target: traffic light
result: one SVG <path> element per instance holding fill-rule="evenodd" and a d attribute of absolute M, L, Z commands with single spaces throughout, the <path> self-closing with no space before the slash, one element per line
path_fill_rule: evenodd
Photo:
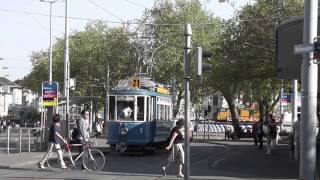
<path fill-rule="evenodd" d="M 202 76 L 202 72 L 205 71 L 211 70 L 212 69 L 212 65 L 207 63 L 203 63 L 203 58 L 208 58 L 212 57 L 212 54 L 209 52 L 205 52 L 207 51 L 203 52 L 202 49 L 202 47 L 197 47 L 196 52 L 196 72 L 197 76 Z"/>

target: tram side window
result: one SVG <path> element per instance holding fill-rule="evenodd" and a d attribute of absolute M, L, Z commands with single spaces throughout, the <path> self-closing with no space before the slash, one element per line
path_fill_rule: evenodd
<path fill-rule="evenodd" d="M 137 107 L 138 105 L 137 114 L 137 120 L 140 121 L 144 121 L 144 97 L 138 97 L 137 100 Z"/>
<path fill-rule="evenodd" d="M 109 116 L 110 120 L 115 120 L 115 115 L 114 117 L 115 111 L 115 97 L 114 96 L 110 96 L 109 103 Z"/>
<path fill-rule="evenodd" d="M 117 101 L 117 117 L 118 115 L 117 119 L 120 120 L 128 120 L 133 121 L 134 119 L 134 115 L 133 111 L 134 103 L 133 101 Z"/>
<path fill-rule="evenodd" d="M 166 115 L 165 106 L 164 105 L 160 105 L 160 120 L 162 121 L 166 120 Z"/>
<path fill-rule="evenodd" d="M 147 104 L 146 104 L 147 106 L 146 111 L 147 109 L 146 116 L 146 121 L 150 121 L 150 97 L 147 97 Z"/>

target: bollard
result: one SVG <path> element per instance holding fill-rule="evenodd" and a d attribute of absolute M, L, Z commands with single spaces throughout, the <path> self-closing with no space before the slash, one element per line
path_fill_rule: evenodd
<path fill-rule="evenodd" d="M 30 129 L 28 129 L 28 151 L 29 153 L 31 148 L 30 147 L 31 142 L 30 133 Z"/>
<path fill-rule="evenodd" d="M 10 128 L 8 125 L 7 130 L 7 153 L 9 156 L 10 144 Z"/>
<path fill-rule="evenodd" d="M 22 130 L 20 127 L 19 132 L 19 152 L 21 155 L 22 150 L 21 152 L 22 140 Z"/>

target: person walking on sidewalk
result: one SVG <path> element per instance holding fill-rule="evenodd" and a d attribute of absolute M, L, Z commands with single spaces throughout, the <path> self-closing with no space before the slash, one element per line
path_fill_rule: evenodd
<path fill-rule="evenodd" d="M 89 131 L 89 112 L 86 110 L 82 110 L 81 114 L 81 118 L 76 122 L 77 124 L 78 129 L 77 140 L 79 142 L 83 145 L 79 150 L 79 155 L 83 151 L 85 143 L 89 141 L 90 136 Z M 82 170 L 84 171 L 85 169 L 83 163 L 82 166 Z"/>
<path fill-rule="evenodd" d="M 260 151 L 263 147 L 263 138 L 264 134 L 263 127 L 263 119 L 260 119 L 257 125 L 257 128 L 256 135 L 258 139 L 259 144 L 258 148 Z"/>
<path fill-rule="evenodd" d="M 258 139 L 257 135 L 258 125 L 259 122 L 255 122 L 252 127 L 252 133 L 254 144 L 256 147 L 258 144 Z"/>
<path fill-rule="evenodd" d="M 275 120 L 272 115 L 271 113 L 269 116 L 269 122 L 267 126 L 268 127 L 267 134 L 267 144 L 266 142 L 267 146 L 267 154 L 270 155 L 272 150 L 275 149 L 277 133 L 277 125 Z"/>
<path fill-rule="evenodd" d="M 67 141 L 61 136 L 60 131 L 60 125 L 61 115 L 59 114 L 55 114 L 53 117 L 53 122 L 49 130 L 49 135 L 48 140 L 49 144 L 47 152 L 40 162 L 39 163 L 39 168 L 44 169 L 46 169 L 44 165 L 44 164 L 47 160 L 50 153 L 51 153 L 53 149 L 54 147 L 57 153 L 61 166 L 62 170 L 63 169 L 67 168 L 63 159 L 63 156 L 60 144 L 60 142 L 62 142 L 67 145 Z"/>
<path fill-rule="evenodd" d="M 170 150 L 171 148 L 170 154 L 168 158 L 165 163 L 165 164 L 162 168 L 162 172 L 165 177 L 166 175 L 166 171 L 170 165 L 174 162 L 176 163 L 177 167 L 177 177 L 181 177 L 180 178 L 184 177 L 183 173 L 182 172 L 182 167 L 184 163 L 184 151 L 183 147 L 184 139 L 184 123 L 183 119 L 179 119 L 176 123 L 176 127 L 173 128 L 170 134 L 169 138 L 170 138 L 168 146 L 165 147 L 166 150 Z M 173 148 L 172 146 L 173 144 Z"/>

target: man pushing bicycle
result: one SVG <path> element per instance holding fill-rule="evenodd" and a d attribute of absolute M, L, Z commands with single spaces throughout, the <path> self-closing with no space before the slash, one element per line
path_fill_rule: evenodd
<path fill-rule="evenodd" d="M 81 154 L 82 153 L 84 149 L 84 144 L 85 146 L 86 142 L 89 142 L 90 135 L 89 132 L 89 112 L 86 110 L 82 110 L 81 113 L 81 117 L 76 123 L 78 130 L 77 138 L 76 138 L 78 142 L 82 144 L 83 146 L 79 148 L 79 154 Z M 82 170 L 86 170 L 85 169 L 82 163 Z"/>

